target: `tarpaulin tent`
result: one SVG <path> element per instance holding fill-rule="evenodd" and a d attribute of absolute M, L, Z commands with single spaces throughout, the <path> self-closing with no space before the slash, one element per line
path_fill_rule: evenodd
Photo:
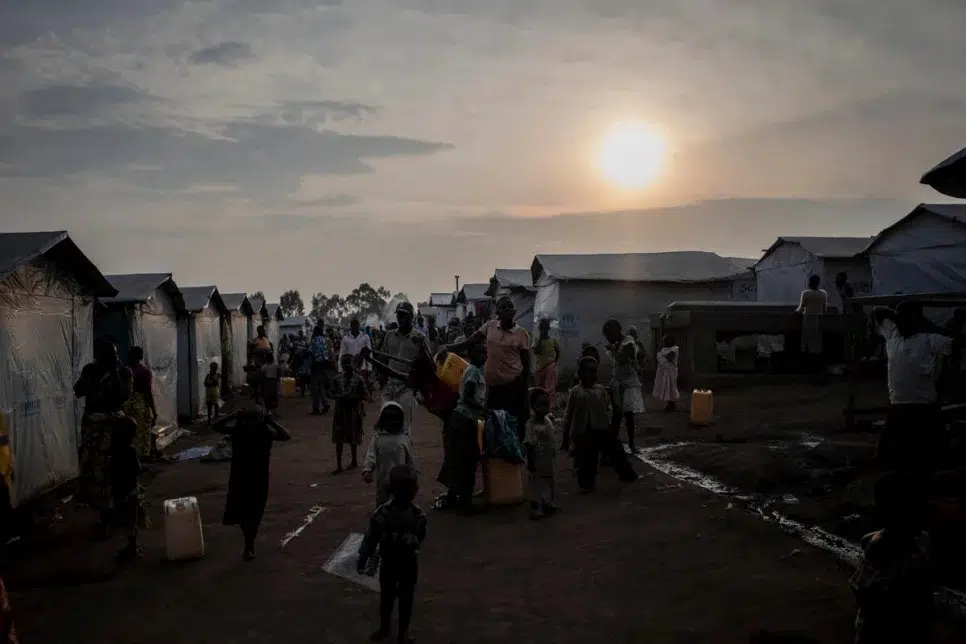
<path fill-rule="evenodd" d="M 559 340 L 561 347 L 561 374 L 564 378 L 575 369 L 583 341 L 602 347 L 602 325 L 609 318 L 617 318 L 625 328 L 635 325 L 645 346 L 651 346 L 650 316 L 661 313 L 674 301 L 732 301 L 741 284 L 754 279 L 748 266 L 750 260 L 722 257 L 710 252 L 687 251 L 680 252 L 591 255 L 536 255 L 531 266 L 532 282 L 537 290 L 534 310 L 536 318 L 549 317 L 553 322 L 552 332 Z M 608 376 L 611 366 L 602 350 L 604 377 Z"/>
<path fill-rule="evenodd" d="M 72 388 L 83 367 L 93 359 L 93 313 L 96 297 L 116 296 L 116 290 L 64 232 L 0 233 L 0 417 L 0 425 L 6 429 L 13 454 L 14 474 L 11 501 L 15 507 L 75 477 L 78 473 L 78 440 L 83 401 L 74 400 Z"/>
<path fill-rule="evenodd" d="M 444 327 L 449 324 L 450 320 L 457 316 L 456 293 L 431 293 L 427 302 L 428 306 L 435 308 L 437 311 L 437 326 Z"/>
<path fill-rule="evenodd" d="M 131 346 L 140 346 L 144 352 L 144 363 L 153 372 L 155 405 L 158 415 L 157 429 L 159 436 L 177 425 L 178 409 L 178 319 L 186 314 L 184 300 L 170 273 L 108 275 L 108 280 L 119 292 L 114 298 L 101 298 L 94 317 L 94 333 L 97 338 L 109 336 L 117 344 L 121 360 L 126 362 Z"/>
<path fill-rule="evenodd" d="M 822 287 L 828 291 L 830 305 L 841 308 L 840 298 L 834 287 L 835 275 L 840 272 L 846 273 L 858 296 L 871 294 L 871 276 L 868 257 L 862 254 L 872 240 L 871 237 L 779 237 L 757 262 L 754 268 L 757 281 L 757 301 L 771 303 L 792 303 L 797 305 L 811 275 L 818 275 L 822 281 Z"/>
<path fill-rule="evenodd" d="M 228 350 L 223 357 L 224 362 L 225 380 L 230 387 L 240 387 L 246 383 L 246 373 L 244 368 L 247 363 L 247 354 L 248 342 L 250 338 L 249 331 L 254 313 L 251 303 L 245 293 L 231 293 L 220 295 L 228 311 L 228 323 L 226 327 L 229 336 L 225 345 Z"/>
<path fill-rule="evenodd" d="M 536 294 L 536 289 L 533 285 L 531 271 L 527 269 L 502 269 L 498 268 L 491 279 L 487 295 L 494 298 L 498 298 L 505 295 L 510 297 L 514 304 L 516 312 L 515 322 L 531 334 L 535 333 L 534 322 L 534 309 Z"/>
<path fill-rule="evenodd" d="M 920 204 L 902 219 L 882 231 L 868 246 L 866 252 L 870 262 L 874 295 L 929 293 L 961 293 L 966 291 L 966 204 Z"/>
<path fill-rule="evenodd" d="M 188 314 L 179 321 L 178 362 L 179 367 L 178 406 L 179 416 L 192 419 L 205 413 L 205 393 L 204 380 L 212 363 L 218 363 L 221 369 L 223 357 L 223 321 L 227 316 L 228 312 L 215 286 L 183 287 L 182 292 Z"/>
<path fill-rule="evenodd" d="M 938 164 L 923 175 L 920 181 L 923 185 L 928 185 L 944 195 L 956 198 L 966 198 L 966 148 L 963 148 Z"/>
<path fill-rule="evenodd" d="M 279 327 L 280 323 L 285 319 L 278 303 L 267 303 L 265 307 L 264 325 L 266 329 L 266 335 L 276 348 L 278 345 L 280 332 Z"/>
<path fill-rule="evenodd" d="M 458 305 L 462 307 L 463 316 L 467 316 L 471 313 L 477 317 L 487 318 L 489 315 L 489 306 L 491 299 L 487 292 L 489 289 L 489 283 L 471 283 L 463 285 L 457 295 L 456 301 Z"/>

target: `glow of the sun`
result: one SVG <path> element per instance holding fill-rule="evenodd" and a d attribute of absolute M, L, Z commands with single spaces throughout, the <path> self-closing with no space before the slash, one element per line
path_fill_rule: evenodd
<path fill-rule="evenodd" d="M 661 134 L 647 124 L 638 122 L 626 122 L 613 125 L 606 134 L 600 147 L 597 162 L 598 169 L 608 181 L 619 188 L 638 190 L 646 188 L 655 182 L 660 174 L 665 157 L 665 142 Z"/>

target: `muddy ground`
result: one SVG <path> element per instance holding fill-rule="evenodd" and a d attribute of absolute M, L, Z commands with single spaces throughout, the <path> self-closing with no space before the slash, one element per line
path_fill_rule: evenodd
<path fill-rule="evenodd" d="M 508 640 L 567 644 L 587 641 L 697 643 L 743 643 L 761 629 L 801 634 L 807 642 L 850 643 L 854 606 L 846 581 L 850 571 L 829 555 L 744 512 L 728 509 L 729 499 L 682 484 L 639 463 L 642 481 L 623 489 L 608 471 L 595 495 L 578 496 L 568 464 L 560 458 L 560 501 L 565 513 L 543 523 L 529 522 L 526 507 L 495 509 L 471 519 L 430 511 L 429 535 L 422 558 L 414 624 L 418 641 L 433 643 L 489 643 Z M 377 594 L 323 572 L 321 566 L 350 531 L 363 531 L 375 494 L 356 474 L 332 477 L 334 461 L 325 421 L 310 417 L 304 401 L 286 401 L 282 415 L 295 440 L 278 446 L 273 456 L 272 489 L 256 562 L 241 561 L 241 534 L 220 524 L 229 464 L 192 461 L 159 466 L 148 486 L 155 527 L 144 535 L 146 558 L 128 569 L 117 570 L 112 555 L 121 543 L 93 544 L 88 537 L 90 515 L 69 502 L 6 552 L 3 573 L 11 587 L 16 618 L 24 643 L 109 643 L 362 642 L 374 626 Z M 706 430 L 690 429 L 682 416 L 646 415 L 647 443 L 697 438 L 705 444 L 680 459 L 704 458 L 711 469 L 729 470 L 728 459 L 715 454 L 715 440 L 756 442 L 772 431 L 819 432 L 809 412 L 786 426 L 788 397 L 812 398 L 814 391 L 774 392 L 719 394 L 717 426 Z M 204 521 L 207 554 L 202 561 L 180 564 L 162 563 L 161 500 L 185 495 L 198 496 Z M 439 487 L 433 482 L 440 462 L 440 422 L 420 411 L 413 432 L 422 473 L 421 503 L 428 508 Z M 326 509 L 284 548 L 279 541 L 300 525 L 315 505 Z M 201 434 L 172 446 L 171 452 L 196 444 L 213 444 L 217 437 Z M 944 642 L 964 640 L 942 624 Z M 750 478 L 769 484 L 772 474 L 752 474 Z M 763 469 L 752 456 L 746 470 Z"/>

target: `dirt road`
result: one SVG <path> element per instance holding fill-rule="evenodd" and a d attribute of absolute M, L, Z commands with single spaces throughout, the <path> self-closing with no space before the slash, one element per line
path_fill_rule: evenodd
<path fill-rule="evenodd" d="M 495 510 L 471 519 L 430 511 L 429 534 L 422 560 L 413 633 L 425 643 L 569 642 L 747 642 L 750 633 L 763 629 L 798 632 L 822 643 L 851 642 L 853 604 L 844 572 L 831 556 L 809 548 L 771 525 L 727 508 L 727 501 L 646 470 L 640 483 L 622 489 L 611 472 L 605 473 L 598 494 L 579 497 L 568 466 L 561 461 L 562 515 L 541 523 L 528 521 L 526 507 Z M 295 439 L 277 447 L 273 457 L 272 490 L 255 562 L 242 562 L 240 532 L 219 525 L 227 480 L 228 463 L 186 462 L 163 466 L 150 485 L 154 528 L 145 535 L 146 559 L 116 574 L 111 556 L 119 543 L 92 545 L 75 528 L 63 528 L 49 551 L 14 566 L 10 573 L 15 611 L 23 641 L 31 643 L 123 644 L 277 642 L 281 644 L 363 642 L 375 626 L 377 594 L 322 572 L 323 563 L 350 531 L 363 531 L 375 494 L 356 473 L 332 476 L 334 461 L 327 419 L 311 418 L 303 401 L 287 401 L 282 417 Z M 202 561 L 183 564 L 161 563 L 160 500 L 190 494 L 200 498 L 208 552 Z M 434 481 L 440 459 L 440 422 L 420 411 L 413 431 L 422 475 L 421 503 L 427 508 L 438 487 Z M 302 523 L 314 505 L 326 510 L 283 549 L 279 540 Z M 74 521 L 65 509 L 64 526 Z"/>

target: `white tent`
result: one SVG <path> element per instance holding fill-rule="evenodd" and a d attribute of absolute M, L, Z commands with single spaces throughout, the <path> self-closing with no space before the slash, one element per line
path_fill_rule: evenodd
<path fill-rule="evenodd" d="M 120 358 L 126 360 L 131 347 L 138 346 L 144 350 L 144 363 L 153 372 L 155 405 L 158 413 L 158 435 L 177 425 L 178 409 L 178 319 L 186 314 L 182 295 L 170 273 L 160 274 L 141 274 L 109 275 L 108 279 L 118 292 L 117 297 L 100 299 L 101 306 L 95 312 L 94 331 L 97 338 L 110 336 L 118 346 Z"/>
<path fill-rule="evenodd" d="M 920 204 L 907 215 L 880 233 L 868 247 L 866 251 L 870 262 L 874 295 L 927 293 L 966 293 L 966 204 Z"/>
<path fill-rule="evenodd" d="M 96 297 L 116 296 L 116 290 L 64 232 L 0 233 L 0 418 L 0 428 L 5 428 L 13 455 L 14 477 L 10 501 L 16 506 L 76 477 L 78 473 L 78 437 L 83 404 L 73 398 L 72 388 L 83 367 L 93 359 L 93 313 Z"/>
<path fill-rule="evenodd" d="M 222 323 L 228 312 L 215 286 L 202 286 L 182 288 L 187 315 L 179 321 L 178 363 L 179 367 L 178 406 L 179 416 L 192 419 L 205 413 L 205 393 L 204 380 L 212 363 L 223 364 Z"/>
<path fill-rule="evenodd" d="M 516 311 L 515 322 L 532 334 L 535 330 L 534 326 L 535 322 L 534 310 L 536 295 L 536 289 L 533 285 L 530 269 L 502 269 L 498 268 L 491 279 L 487 294 L 495 299 L 505 295 L 510 297 L 514 304 Z"/>
<path fill-rule="evenodd" d="M 754 266 L 757 282 L 757 300 L 761 302 L 797 304 L 810 276 L 817 275 L 821 278 L 822 287 L 828 291 L 830 305 L 842 308 L 834 283 L 836 274 L 840 272 L 846 273 L 858 296 L 871 294 L 871 278 L 869 260 L 863 253 L 873 238 L 869 237 L 779 237 Z"/>
<path fill-rule="evenodd" d="M 442 293 L 431 293 L 428 302 L 428 306 L 435 308 L 437 312 L 437 326 L 442 327 L 447 326 L 450 320 L 456 316 L 456 293 Z"/>
<path fill-rule="evenodd" d="M 532 283 L 537 287 L 534 312 L 537 319 L 548 317 L 554 321 L 554 332 L 561 344 L 563 368 L 574 369 L 584 341 L 601 347 L 603 323 L 610 318 L 618 319 L 624 327 L 637 326 L 642 343 L 650 347 L 650 316 L 664 312 L 666 306 L 676 301 L 732 300 L 739 285 L 751 279 L 747 260 L 738 261 L 708 252 L 689 251 L 681 252 L 598 255 L 536 255 L 531 266 Z"/>
<path fill-rule="evenodd" d="M 266 334 L 274 347 L 278 346 L 280 335 L 280 326 L 285 318 L 281 311 L 279 304 L 275 303 L 269 303 L 265 305 L 265 316 L 263 319 L 264 326 L 266 327 Z"/>
<path fill-rule="evenodd" d="M 938 164 L 923 175 L 920 181 L 923 185 L 928 185 L 944 195 L 957 198 L 966 198 L 966 148 L 963 148 Z"/>
<path fill-rule="evenodd" d="M 491 298 L 487 293 L 489 289 L 489 283 L 471 283 L 463 285 L 458 293 L 456 299 L 458 307 L 462 307 L 463 318 L 472 312 L 476 316 L 485 315 L 485 305 L 490 302 Z"/>
<path fill-rule="evenodd" d="M 253 310 L 246 293 L 229 293 L 221 296 L 228 313 L 228 323 L 226 327 L 229 337 L 226 344 L 230 349 L 224 357 L 225 370 L 228 382 L 231 387 L 240 387 L 246 383 L 246 373 L 244 369 L 247 361 L 248 342 L 250 338 L 249 330 L 252 325 Z"/>

